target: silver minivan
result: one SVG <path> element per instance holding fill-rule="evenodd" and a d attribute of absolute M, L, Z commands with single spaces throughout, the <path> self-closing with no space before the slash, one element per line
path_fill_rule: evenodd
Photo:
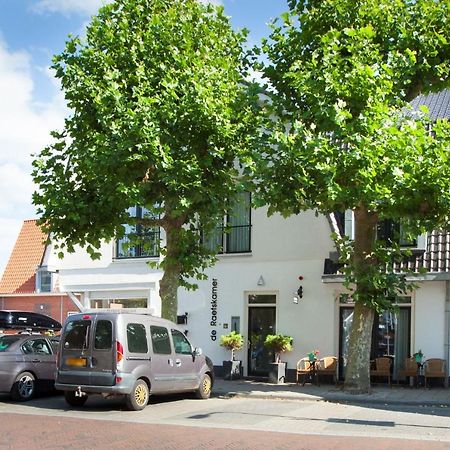
<path fill-rule="evenodd" d="M 183 392 L 194 392 L 198 398 L 206 399 L 210 396 L 214 380 L 213 366 L 210 359 L 202 355 L 201 349 L 192 347 L 182 330 L 175 323 L 148 314 L 122 309 L 108 309 L 91 311 L 70 315 L 65 322 L 62 330 L 57 362 L 56 380 L 55 385 L 56 389 L 64 391 L 66 401 L 73 406 L 83 406 L 90 394 L 101 394 L 106 397 L 118 395 L 124 396 L 129 410 L 140 410 L 146 407 L 150 394 L 163 394 Z"/>

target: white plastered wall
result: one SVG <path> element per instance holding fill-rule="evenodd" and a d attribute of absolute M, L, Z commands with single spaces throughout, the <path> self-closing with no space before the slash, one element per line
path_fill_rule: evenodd
<path fill-rule="evenodd" d="M 413 342 L 412 353 L 421 349 L 424 355 L 425 359 L 432 358 L 445 358 L 445 337 L 446 323 L 445 308 L 446 288 L 445 281 L 432 281 L 419 283 L 419 287 L 415 292 L 414 297 L 412 330 L 413 334 Z"/>

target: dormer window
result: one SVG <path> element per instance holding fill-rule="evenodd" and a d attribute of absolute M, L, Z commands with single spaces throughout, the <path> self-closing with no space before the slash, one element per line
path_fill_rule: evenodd
<path fill-rule="evenodd" d="M 47 292 L 51 292 L 52 290 L 52 272 L 48 271 L 46 266 L 41 266 L 37 269 L 36 274 L 36 292 L 38 293 Z"/>

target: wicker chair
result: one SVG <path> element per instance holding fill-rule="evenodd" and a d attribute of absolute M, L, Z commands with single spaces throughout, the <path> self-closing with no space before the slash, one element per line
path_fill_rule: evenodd
<path fill-rule="evenodd" d="M 337 384 L 337 358 L 333 356 L 326 356 L 328 357 L 321 358 L 318 363 L 316 370 L 318 384 L 320 384 L 320 378 L 323 376 L 333 377 L 332 378 L 335 384 Z"/>
<path fill-rule="evenodd" d="M 375 362 L 375 369 L 370 370 L 370 376 L 379 377 L 385 377 L 388 379 L 388 383 L 391 388 L 391 359 L 387 357 L 380 357 L 375 359 L 374 364 Z"/>
<path fill-rule="evenodd" d="M 419 374 L 418 365 L 414 357 L 410 357 L 405 360 L 405 363 L 404 368 L 398 370 L 397 375 L 397 384 L 399 384 L 399 378 L 402 377 L 407 377 L 409 381 L 410 377 L 411 378 L 413 379 L 413 383 L 416 387 L 418 384 L 418 378 Z"/>
<path fill-rule="evenodd" d="M 296 371 L 296 380 L 297 384 L 299 384 L 300 378 L 303 377 L 303 381 L 302 385 L 304 386 L 308 377 L 312 379 L 314 375 L 313 371 L 314 367 L 309 358 L 302 358 L 297 362 Z"/>
<path fill-rule="evenodd" d="M 444 386 L 448 388 L 448 377 L 446 371 L 446 365 L 445 360 L 437 358 L 433 358 L 426 360 L 424 372 L 425 382 L 425 387 L 428 387 L 428 378 L 442 378 L 444 382 Z"/>

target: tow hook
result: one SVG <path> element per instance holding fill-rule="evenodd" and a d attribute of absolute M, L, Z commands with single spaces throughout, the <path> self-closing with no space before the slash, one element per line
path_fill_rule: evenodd
<path fill-rule="evenodd" d="M 81 386 L 78 386 L 75 392 L 75 397 L 81 397 L 85 395 L 85 393 L 81 391 Z"/>

